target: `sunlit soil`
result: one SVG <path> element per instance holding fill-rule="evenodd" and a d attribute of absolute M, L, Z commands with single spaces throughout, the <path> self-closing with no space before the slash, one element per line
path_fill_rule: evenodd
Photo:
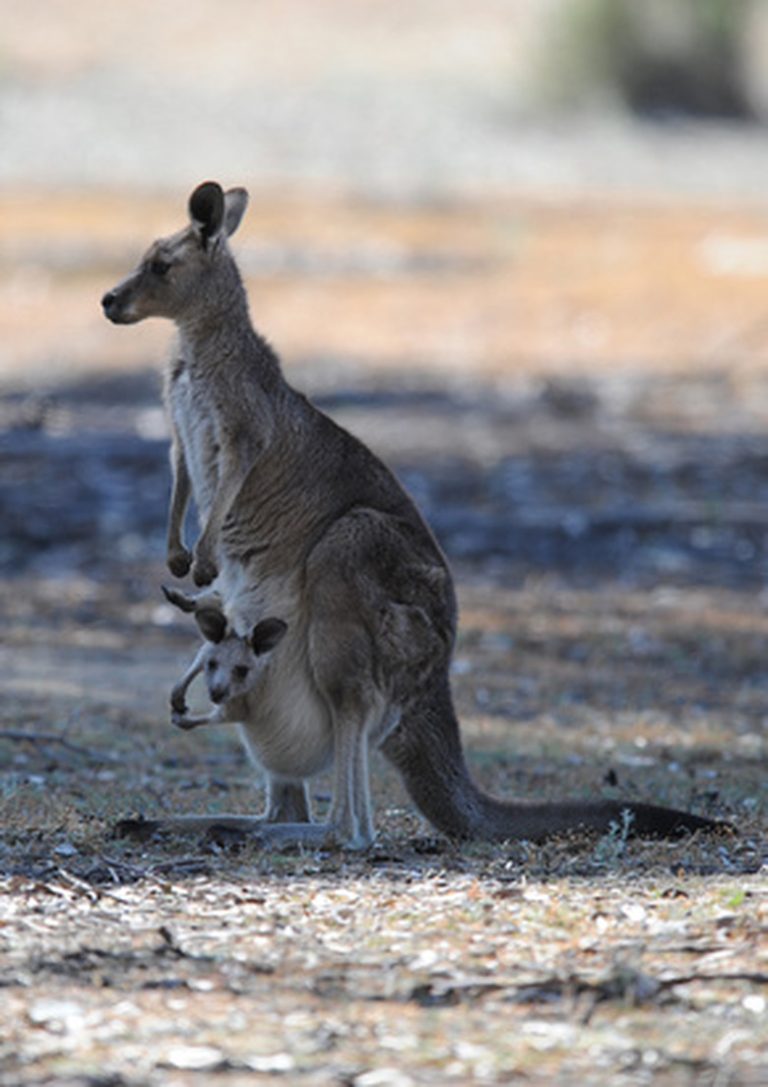
<path fill-rule="evenodd" d="M 551 205 L 521 200 L 402 207 L 346 200 L 339 195 L 281 196 L 256 192 L 235 248 L 248 280 L 254 320 L 290 363 L 310 358 L 365 367 L 415 367 L 431 373 L 512 379 L 520 375 L 561 373 L 706 372 L 724 367 L 740 375 L 762 367 L 768 341 L 765 279 L 768 274 L 768 220 L 760 210 L 595 201 Z M 98 312 L 100 295 L 133 267 L 149 241 L 184 224 L 184 193 L 176 200 L 102 194 L 18 194 L 0 193 L 0 378 L 6 383 L 52 373 L 142 365 L 162 356 L 170 331 L 159 322 L 128 331 L 111 329 Z"/>

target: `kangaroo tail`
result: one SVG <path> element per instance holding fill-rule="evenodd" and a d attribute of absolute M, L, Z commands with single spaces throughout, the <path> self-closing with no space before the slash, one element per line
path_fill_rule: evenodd
<path fill-rule="evenodd" d="M 471 779 L 465 761 L 449 688 L 446 681 L 442 689 L 405 713 L 399 725 L 387 738 L 381 748 L 385 755 L 399 771 L 411 798 L 423 815 L 439 830 L 451 838 L 489 840 L 541 840 L 549 836 L 578 830 L 609 831 L 614 824 L 632 836 L 669 838 L 700 830 L 714 830 L 724 824 L 683 811 L 638 802 L 608 799 L 592 801 L 567 800 L 562 802 L 499 801 L 483 793 Z"/>

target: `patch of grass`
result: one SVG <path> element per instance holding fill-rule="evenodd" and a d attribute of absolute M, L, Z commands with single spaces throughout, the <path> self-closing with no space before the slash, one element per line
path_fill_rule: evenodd
<path fill-rule="evenodd" d="M 621 859 L 625 855 L 634 819 L 633 813 L 628 809 L 624 809 L 621 814 L 621 820 L 611 822 L 608 832 L 600 837 L 594 848 L 592 856 L 595 864 L 601 868 L 614 868 Z"/>
<path fill-rule="evenodd" d="M 558 7 L 542 63 L 547 80 L 544 92 L 549 101 L 561 105 L 575 101 L 619 104 L 641 114 L 690 114 L 698 116 L 743 117 L 750 113 L 742 49 L 749 5 L 741 0 L 656 0 L 640 5 L 630 0 L 576 0 Z"/>

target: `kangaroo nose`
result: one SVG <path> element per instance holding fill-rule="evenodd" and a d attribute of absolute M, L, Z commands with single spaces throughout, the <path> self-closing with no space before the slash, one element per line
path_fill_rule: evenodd
<path fill-rule="evenodd" d="M 105 311 L 109 309 L 115 299 L 115 295 L 114 291 L 107 291 L 101 300 L 101 305 Z"/>
<path fill-rule="evenodd" d="M 225 701 L 227 692 L 225 687 L 217 687 L 219 686 L 213 688 L 209 691 L 211 700 L 214 704 L 219 704 Z"/>

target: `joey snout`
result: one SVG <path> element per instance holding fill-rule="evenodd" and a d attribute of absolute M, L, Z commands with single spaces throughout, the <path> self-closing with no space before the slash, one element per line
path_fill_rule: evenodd
<path fill-rule="evenodd" d="M 229 692 L 229 688 L 222 684 L 220 685 L 216 684 L 209 687 L 209 697 L 213 703 L 219 705 L 223 703 L 227 700 Z"/>

